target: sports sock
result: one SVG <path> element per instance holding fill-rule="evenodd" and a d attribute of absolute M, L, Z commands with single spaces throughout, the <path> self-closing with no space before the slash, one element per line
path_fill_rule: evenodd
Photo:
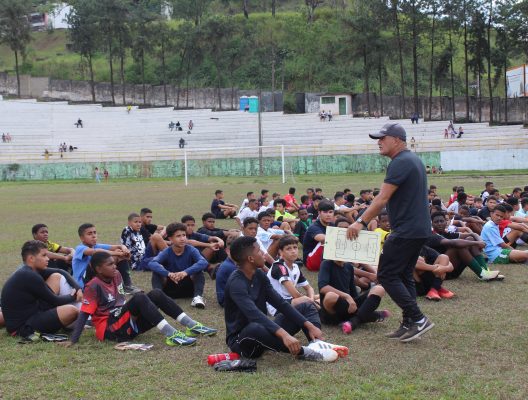
<path fill-rule="evenodd" d="M 486 270 L 489 269 L 488 265 L 484 257 L 480 254 L 481 255 L 475 256 L 475 258 L 479 263 L 482 267 L 482 268 Z"/>
<path fill-rule="evenodd" d="M 439 290 L 441 289 L 442 281 L 440 278 L 436 277 L 433 280 L 432 284 L 432 288 L 437 289 L 435 290 Z"/>
<path fill-rule="evenodd" d="M 162 319 L 157 325 L 157 327 L 161 332 L 163 334 L 167 337 L 170 337 L 176 333 L 177 331 L 175 328 L 170 325 L 166 319 Z"/>
<path fill-rule="evenodd" d="M 482 265 L 479 262 L 476 258 L 473 258 L 470 263 L 469 266 L 470 269 L 479 277 L 481 276 L 483 269 Z"/>
<path fill-rule="evenodd" d="M 187 315 L 183 312 L 177 317 L 177 321 L 181 323 L 183 325 L 187 327 L 191 328 L 197 324 L 197 321 L 194 320 Z"/>

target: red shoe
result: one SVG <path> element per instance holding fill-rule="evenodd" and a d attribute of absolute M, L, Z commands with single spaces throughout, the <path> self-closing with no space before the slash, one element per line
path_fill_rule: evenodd
<path fill-rule="evenodd" d="M 431 288 L 425 297 L 429 300 L 436 301 L 440 301 L 441 299 L 441 298 L 438 291 L 436 289 L 432 288 Z"/>
<path fill-rule="evenodd" d="M 455 295 L 454 293 L 442 287 L 437 292 L 440 297 L 444 299 L 450 299 L 454 297 Z"/>
<path fill-rule="evenodd" d="M 351 333 L 353 329 L 351 324 L 348 320 L 341 325 L 342 331 L 345 334 L 349 334 Z"/>

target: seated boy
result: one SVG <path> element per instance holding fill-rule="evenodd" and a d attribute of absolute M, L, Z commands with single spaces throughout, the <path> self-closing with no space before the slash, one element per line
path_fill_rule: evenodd
<path fill-rule="evenodd" d="M 82 291 L 70 275 L 63 270 L 48 268 L 47 246 L 40 241 L 33 240 L 24 243 L 21 251 L 23 266 L 16 270 L 6 282 L 2 290 L 1 296 L 2 312 L 8 334 L 24 337 L 31 336 L 34 332 L 47 333 L 54 333 L 74 322 L 78 315 L 78 302 L 82 301 Z"/>
<path fill-rule="evenodd" d="M 267 248 L 260 240 L 257 234 L 259 228 L 259 221 L 254 218 L 248 218 L 244 221 L 244 225 L 241 234 L 238 236 L 244 236 L 253 237 L 256 239 L 259 246 L 263 252 L 266 261 L 270 266 L 276 261 L 268 252 Z M 268 271 L 268 267 L 264 267 L 266 272 Z"/>
<path fill-rule="evenodd" d="M 278 249 L 278 243 L 281 238 L 288 234 L 291 234 L 291 232 L 278 229 L 270 228 L 273 221 L 273 217 L 267 212 L 259 213 L 258 218 L 259 226 L 257 232 L 257 237 L 259 241 L 264 247 L 266 252 L 271 255 L 274 259 L 277 257 Z"/>
<path fill-rule="evenodd" d="M 140 232 L 143 238 L 146 245 L 149 243 L 151 236 L 156 233 L 161 233 L 165 227 L 162 225 L 153 224 L 152 221 L 153 217 L 153 213 L 151 209 L 147 208 L 142 208 L 140 211 L 141 224 L 142 223 Z"/>
<path fill-rule="evenodd" d="M 148 263 L 148 267 L 152 272 L 152 285 L 153 289 L 162 289 L 165 294 L 172 298 L 184 298 L 193 297 L 191 306 L 203 309 L 205 305 L 203 294 L 205 282 L 203 271 L 207 269 L 208 264 L 207 260 L 203 257 L 197 249 L 187 243 L 186 230 L 186 225 L 179 223 L 171 223 L 166 228 L 166 234 L 172 245 L 161 252 Z"/>
<path fill-rule="evenodd" d="M 145 254 L 146 247 L 144 239 L 140 232 L 142 222 L 140 216 L 136 213 L 131 213 L 128 217 L 128 225 L 123 230 L 121 234 L 121 244 L 125 246 L 130 253 L 130 266 L 133 270 L 138 269 L 139 265 Z"/>
<path fill-rule="evenodd" d="M 286 201 L 283 199 L 278 199 L 274 201 L 275 215 L 275 220 L 281 223 L 285 222 L 289 224 L 292 230 L 293 230 L 298 219 L 287 211 L 286 210 Z"/>
<path fill-rule="evenodd" d="M 222 229 L 215 226 L 216 220 L 215 215 L 210 212 L 202 214 L 202 226 L 196 232 L 210 236 L 215 236 L 225 241 L 226 237 L 229 233 L 233 231 L 233 230 Z"/>
<path fill-rule="evenodd" d="M 484 226 L 482 232 L 482 238 L 485 243 L 485 248 L 484 250 L 488 257 L 490 263 L 498 264 L 521 263 L 526 263 L 528 260 L 528 251 L 514 250 L 509 244 L 505 243 L 499 232 L 499 226 L 505 217 L 506 213 L 506 209 L 501 205 L 497 205 L 493 210 L 490 217 L 491 219 Z"/>
<path fill-rule="evenodd" d="M 233 241 L 240 236 L 232 234 L 227 237 L 226 242 L 226 249 L 227 257 L 219 266 L 216 273 L 216 292 L 218 304 L 222 307 L 224 306 L 225 287 L 228 280 L 232 272 L 236 269 L 236 265 L 230 256 L 230 246 Z"/>
<path fill-rule="evenodd" d="M 318 271 L 321 264 L 324 248 L 326 229 L 327 226 L 332 226 L 334 221 L 334 207 L 333 203 L 327 200 L 323 200 L 319 202 L 318 207 L 319 218 L 307 229 L 303 243 L 303 262 L 309 271 Z"/>
<path fill-rule="evenodd" d="M 383 247 L 385 240 L 385 239 L 390 232 L 390 224 L 388 214 L 387 212 L 381 212 L 378 217 L 378 227 L 373 231 L 375 232 L 379 232 L 381 235 L 381 244 Z"/>
<path fill-rule="evenodd" d="M 107 253 L 97 253 L 92 257 L 91 264 L 95 276 L 85 285 L 84 298 L 80 315 L 73 332 L 71 342 L 64 342 L 64 346 L 68 347 L 78 342 L 87 319 L 91 316 L 97 339 L 101 341 L 106 340 L 121 342 L 133 340 L 136 336 L 155 327 L 166 337 L 165 341 L 168 346 L 187 346 L 195 344 L 196 340 L 194 336 L 202 335 L 209 336 L 216 334 L 217 330 L 205 326 L 186 315 L 179 306 L 159 289 L 154 289 L 147 294 L 143 293 L 137 293 L 127 302 L 124 294 L 122 278 L 117 268 L 113 257 Z M 159 309 L 186 327 L 185 333 L 175 329 L 158 310 Z"/>
<path fill-rule="evenodd" d="M 295 198 L 295 194 L 296 190 L 294 187 L 290 187 L 287 195 L 285 195 L 283 199 L 284 199 L 286 203 L 285 208 L 286 211 L 292 213 L 297 212 L 300 207 Z"/>
<path fill-rule="evenodd" d="M 47 245 L 49 262 L 48 266 L 51 268 L 58 268 L 71 273 L 71 266 L 74 250 L 71 248 L 62 246 L 56 243 L 49 241 L 49 232 L 48 227 L 44 224 L 37 224 L 32 227 L 32 234 L 34 239 L 42 242 Z"/>
<path fill-rule="evenodd" d="M 446 274 L 453 271 L 453 266 L 450 262 L 448 256 L 439 253 L 433 249 L 423 245 L 413 275 L 415 282 L 417 296 L 425 296 L 428 300 L 439 301 L 442 299 L 450 299 L 454 297 L 454 293 L 446 289 L 442 285 L 446 277 Z"/>
<path fill-rule="evenodd" d="M 323 260 L 320 267 L 318 278 L 318 282 L 321 308 L 320 313 L 322 322 L 328 324 L 342 324 L 342 332 L 348 334 L 357 329 L 362 323 L 373 322 L 382 322 L 391 315 L 388 310 L 376 311 L 385 293 L 385 291 L 381 285 L 377 285 L 359 295 L 355 286 L 354 273 L 354 268 L 352 264 L 339 261 Z"/>
<path fill-rule="evenodd" d="M 482 254 L 482 250 L 485 246 L 485 244 L 478 235 L 451 232 L 447 232 L 446 227 L 447 223 L 446 216 L 443 212 L 436 212 L 431 215 L 432 221 L 433 233 L 427 240 L 426 245 L 440 253 L 448 256 L 453 266 L 453 271 L 447 273 L 446 279 L 454 279 L 459 277 L 467 266 L 477 275 L 480 280 L 487 281 L 495 280 L 505 278 L 497 271 L 489 271 L 485 260 Z"/>
<path fill-rule="evenodd" d="M 310 302 L 301 303 L 294 307 L 281 297 L 273 288 L 265 273 L 260 270 L 264 265 L 264 259 L 263 254 L 255 238 L 243 236 L 236 239 L 231 245 L 231 256 L 237 265 L 237 269 L 232 273 L 226 285 L 224 305 L 225 309 L 226 342 L 230 349 L 245 358 L 259 358 L 265 350 L 289 353 L 302 360 L 321 361 L 331 362 L 336 360 L 340 354 L 344 356 L 348 353 L 348 348 L 318 341 L 324 337 L 320 329 L 320 322 L 316 307 Z M 310 344 L 302 346 L 297 338 L 293 336 L 302 329 Z M 274 320 L 268 319 L 267 314 L 266 303 L 271 304 L 278 312 Z"/>
<path fill-rule="evenodd" d="M 279 241 L 279 251 L 280 259 L 273 264 L 267 274 L 272 286 L 279 295 L 293 306 L 306 302 L 312 303 L 318 308 L 318 304 L 314 302 L 320 298 L 315 296 L 313 288 L 303 275 L 296 263 L 298 256 L 298 239 L 292 235 L 283 236 Z M 268 314 L 272 316 L 276 315 L 276 310 L 272 305 L 267 304 Z M 303 288 L 305 295 L 302 295 L 297 289 Z"/>
<path fill-rule="evenodd" d="M 225 203 L 224 199 L 224 194 L 222 190 L 215 190 L 215 197 L 211 204 L 211 211 L 215 216 L 218 219 L 234 218 L 237 214 L 238 207 L 233 204 Z"/>
<path fill-rule="evenodd" d="M 239 214 L 235 217 L 235 219 L 240 227 L 242 227 L 245 219 L 251 217 L 256 218 L 258 215 L 258 203 L 257 199 L 251 198 L 253 199 L 248 200 L 247 206 L 240 210 Z"/>
<path fill-rule="evenodd" d="M 312 223 L 312 217 L 311 219 L 306 208 L 300 208 L 298 212 L 299 220 L 294 229 L 293 234 L 298 238 L 300 243 L 303 243 L 306 232 L 309 227 Z"/>
<path fill-rule="evenodd" d="M 116 258 L 119 271 L 123 277 L 125 293 L 130 294 L 140 291 L 139 289 L 133 286 L 129 272 L 129 267 L 130 251 L 123 245 L 117 245 L 101 244 L 97 243 L 97 232 L 95 226 L 90 223 L 85 223 L 78 228 L 78 232 L 81 242 L 76 248 L 72 262 L 73 276 L 76 281 L 81 287 L 92 278 L 91 273 L 86 271 L 92 255 L 99 251 L 107 252 Z"/>

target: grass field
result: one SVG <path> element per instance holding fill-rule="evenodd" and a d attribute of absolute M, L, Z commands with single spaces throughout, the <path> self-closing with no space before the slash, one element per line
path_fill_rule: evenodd
<path fill-rule="evenodd" d="M 217 399 L 369 398 L 384 399 L 523 399 L 528 397 L 528 339 L 527 294 L 528 272 L 525 265 L 508 265 L 501 268 L 506 277 L 505 282 L 487 283 L 478 282 L 472 273 L 466 271 L 459 280 L 447 282 L 446 286 L 458 294 L 455 299 L 434 304 L 420 299 L 421 308 L 436 323 L 436 327 L 420 341 L 406 345 L 385 340 L 384 334 L 399 325 L 397 309 L 390 299 L 384 299 L 382 306 L 395 312 L 396 316 L 384 324 L 371 324 L 346 337 L 337 328 L 325 327 L 327 340 L 350 346 L 351 353 L 348 358 L 329 365 L 300 362 L 285 354 L 267 354 L 259 361 L 257 374 L 218 374 L 205 364 L 206 355 L 226 351 L 222 309 L 216 305 L 213 282 L 206 278 L 207 308 L 203 311 L 190 308 L 190 300 L 180 300 L 179 304 L 194 318 L 221 329 L 217 337 L 200 339 L 197 347 L 184 349 L 167 348 L 156 329 L 138 339 L 156 346 L 148 353 L 118 352 L 108 343 L 97 343 L 91 331 L 85 332 L 78 346 L 65 350 L 51 344 L 20 345 L 4 333 L 0 332 L 0 399 L 110 399 L 121 398 L 150 399 L 154 398 Z M 181 181 L 121 181 L 98 185 L 92 182 L 0 183 L 3 228 L 0 233 L 0 286 L 20 263 L 19 251 L 22 243 L 31 237 L 30 230 L 34 223 L 44 222 L 50 227 L 50 240 L 73 247 L 78 243 L 77 228 L 82 222 L 93 222 L 97 226 L 100 243 L 117 243 L 128 213 L 147 206 L 153 209 L 155 222 L 167 224 L 190 212 L 199 220 L 202 213 L 208 210 L 215 188 L 225 189 L 227 202 L 240 203 L 246 191 L 264 188 L 284 193 L 290 183 L 282 186 L 277 178 L 220 178 L 193 180 L 187 189 Z M 365 175 L 297 177 L 295 185 L 299 192 L 310 186 L 321 186 L 327 195 L 348 186 L 355 194 L 362 188 L 379 186 L 383 178 L 381 174 Z M 446 198 L 454 184 L 464 184 L 468 193 L 479 194 L 487 177 L 475 175 L 444 175 L 431 180 Z M 497 187 L 505 191 L 528 184 L 526 175 L 502 175 L 491 177 Z M 149 273 L 133 273 L 134 284 L 149 290 Z M 219 226 L 234 227 L 233 221 L 220 221 Z M 316 288 L 316 276 L 308 272 L 308 278 Z"/>

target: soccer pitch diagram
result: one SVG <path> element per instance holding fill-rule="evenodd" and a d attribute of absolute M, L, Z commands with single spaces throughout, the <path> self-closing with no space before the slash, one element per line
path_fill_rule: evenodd
<path fill-rule="evenodd" d="M 346 236 L 346 228 L 327 227 L 326 233 L 324 253 L 324 258 L 341 261 L 377 265 L 381 251 L 381 236 L 378 232 L 361 231 L 357 240 L 348 240 Z"/>

